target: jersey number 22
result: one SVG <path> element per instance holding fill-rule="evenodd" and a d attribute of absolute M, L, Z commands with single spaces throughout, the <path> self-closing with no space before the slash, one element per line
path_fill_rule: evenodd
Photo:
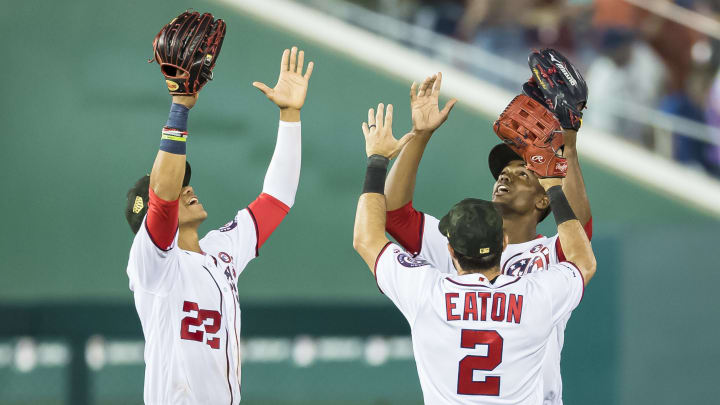
<path fill-rule="evenodd" d="M 200 309 L 197 303 L 188 301 L 184 301 L 183 306 L 183 312 L 197 312 L 197 317 L 187 316 L 181 320 L 181 339 L 203 342 L 206 333 L 211 336 L 219 331 L 221 323 L 221 314 L 217 311 Z M 209 338 L 206 342 L 212 349 L 219 349 L 220 343 L 220 338 Z M 196 327 L 195 331 L 191 331 L 191 327 Z M 211 323 L 206 323 L 206 321 L 211 321 Z M 204 331 L 200 328 L 204 326 Z"/>

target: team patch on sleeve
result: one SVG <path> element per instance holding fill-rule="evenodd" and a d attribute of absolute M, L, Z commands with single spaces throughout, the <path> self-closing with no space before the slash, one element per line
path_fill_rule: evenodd
<path fill-rule="evenodd" d="M 229 231 L 233 229 L 237 226 L 237 221 L 238 220 L 234 219 L 230 222 L 229 222 L 220 228 L 219 229 L 220 232 L 225 232 Z"/>
<path fill-rule="evenodd" d="M 425 260 L 413 257 L 410 255 L 395 248 L 394 252 L 397 256 L 396 257 L 398 261 L 402 266 L 411 268 L 414 267 L 420 267 L 425 266 L 429 264 L 429 262 Z"/>

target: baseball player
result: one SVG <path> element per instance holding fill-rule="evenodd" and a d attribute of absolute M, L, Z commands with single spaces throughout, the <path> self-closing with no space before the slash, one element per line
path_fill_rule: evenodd
<path fill-rule="evenodd" d="M 265 177 L 262 193 L 248 207 L 241 209 L 227 224 L 199 238 L 198 228 L 208 215 L 190 183 L 190 167 L 186 161 L 187 125 L 188 113 L 197 101 L 197 91 L 212 77 L 211 64 L 204 64 L 208 59 L 216 60 L 219 47 L 203 49 L 200 56 L 193 56 L 195 44 L 212 44 L 212 35 L 202 34 L 203 28 L 215 33 L 221 23 L 208 14 L 184 13 L 163 29 L 155 42 L 156 57 L 166 75 L 173 102 L 151 175 L 142 177 L 128 193 L 127 219 L 135 235 L 130 252 L 127 273 L 146 341 L 144 401 L 148 404 L 238 404 L 241 396 L 240 337 L 241 314 L 237 294 L 237 279 L 293 205 L 300 174 L 301 142 L 300 110 L 304 102 L 314 63 L 309 63 L 303 75 L 304 53 L 294 48 L 283 52 L 279 77 L 274 89 L 258 82 L 252 83 L 280 108 L 280 120 L 275 150 Z M 179 55 L 200 61 L 201 73 L 192 74 L 193 62 L 185 69 L 182 60 L 165 59 L 165 45 L 169 55 Z"/>
<path fill-rule="evenodd" d="M 590 208 L 577 156 L 576 139 L 580 123 L 581 111 L 587 99 L 587 88 L 581 74 L 561 55 L 552 49 L 532 53 L 528 60 L 534 77 L 522 88 L 530 99 L 537 102 L 509 117 L 495 128 L 506 142 L 516 139 L 523 128 L 545 126 L 544 132 L 551 134 L 558 122 L 546 114 L 553 114 L 563 127 L 564 153 L 567 175 L 562 184 L 562 188 L 588 238 L 592 238 L 592 222 Z M 414 209 L 412 199 L 418 167 L 425 148 L 433 133 L 447 118 L 456 101 L 452 98 L 441 111 L 438 107 L 438 98 L 443 76 L 439 73 L 426 79 L 419 88 L 413 83 L 411 90 L 411 101 L 414 139 L 400 154 L 389 175 L 385 192 L 387 196 L 387 230 L 407 251 L 428 261 L 441 271 L 452 274 L 457 270 L 447 248 L 448 238 L 438 231 L 438 219 Z M 535 227 L 549 214 L 549 200 L 535 173 L 526 166 L 520 148 L 513 149 L 505 142 L 494 147 L 489 154 L 490 172 L 496 180 L 492 190 L 492 199 L 502 214 L 504 232 L 508 239 L 508 246 L 501 254 L 500 268 L 504 275 L 521 276 L 548 269 L 551 264 L 562 262 L 567 258 L 565 244 L 557 234 L 549 237 L 538 234 Z M 557 323 L 550 337 L 544 363 L 544 404 L 549 405 L 562 405 L 561 355 L 567 318 Z M 519 113 L 529 113 L 527 122 L 518 124 L 517 119 L 524 119 Z M 461 256 L 459 260 L 463 264 L 466 260 Z"/>
<path fill-rule="evenodd" d="M 549 264 L 544 271 L 536 271 L 522 277 L 501 274 L 501 253 L 509 238 L 504 234 L 503 220 L 494 203 L 477 199 L 466 199 L 457 204 L 436 225 L 439 232 L 447 237 L 446 249 L 456 270 L 452 274 L 421 258 L 414 258 L 399 246 L 389 241 L 385 235 L 386 203 L 383 192 L 388 163 L 411 138 L 412 133 L 397 141 L 392 134 L 392 105 L 384 118 L 382 103 L 376 113 L 370 110 L 368 123 L 363 123 L 368 161 L 363 193 L 359 199 L 354 230 L 354 246 L 375 276 L 379 288 L 401 311 L 410 325 L 417 369 L 426 404 L 490 404 L 537 405 L 543 402 L 542 366 L 548 340 L 558 324 L 564 322 L 581 300 L 585 286 L 594 275 L 596 264 L 590 243 L 564 194 L 560 178 L 542 178 L 538 181 L 546 191 L 555 217 L 567 261 Z M 541 167 L 534 168 L 545 175 L 557 175 Z"/>

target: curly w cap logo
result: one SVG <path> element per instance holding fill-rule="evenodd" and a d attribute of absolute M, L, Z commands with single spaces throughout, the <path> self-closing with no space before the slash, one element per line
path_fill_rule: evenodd
<path fill-rule="evenodd" d="M 531 161 L 535 163 L 543 163 L 545 160 L 543 156 L 539 155 L 535 155 L 531 157 Z"/>
<path fill-rule="evenodd" d="M 142 210 L 144 206 L 144 204 L 143 200 L 141 196 L 136 196 L 134 203 L 132 212 L 135 214 L 139 214 Z"/>

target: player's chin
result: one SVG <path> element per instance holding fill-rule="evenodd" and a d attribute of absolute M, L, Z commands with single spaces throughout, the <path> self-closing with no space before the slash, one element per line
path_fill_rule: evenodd
<path fill-rule="evenodd" d="M 189 207 L 190 215 L 189 215 L 192 219 L 194 221 L 201 221 L 206 219 L 208 215 L 201 203 L 197 203 Z"/>
<path fill-rule="evenodd" d="M 493 192 L 491 201 L 500 203 L 509 201 L 512 199 L 509 192 L 504 192 L 497 193 L 499 192 Z"/>

